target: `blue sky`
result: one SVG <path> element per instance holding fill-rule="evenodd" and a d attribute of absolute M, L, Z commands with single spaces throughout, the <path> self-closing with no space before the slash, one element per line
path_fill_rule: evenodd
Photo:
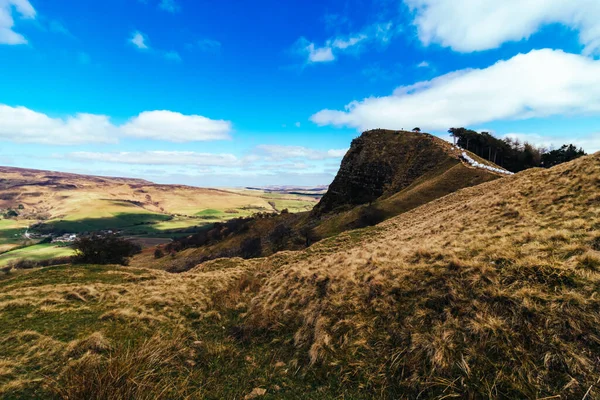
<path fill-rule="evenodd" d="M 95 2 L 68 0 L 0 0 L 0 164 L 13 166 L 94 174 L 140 177 L 163 183 L 181 183 L 204 186 L 313 185 L 330 183 L 351 140 L 368 128 L 411 129 L 416 126 L 447 139 L 447 127 L 461 126 L 490 131 L 501 137 L 509 135 L 549 147 L 572 142 L 591 152 L 600 150 L 600 56 L 600 2 L 594 0 L 569 1 L 511 0 L 331 0 L 318 2 L 261 0 L 257 2 L 170 0 L 107 0 Z"/>

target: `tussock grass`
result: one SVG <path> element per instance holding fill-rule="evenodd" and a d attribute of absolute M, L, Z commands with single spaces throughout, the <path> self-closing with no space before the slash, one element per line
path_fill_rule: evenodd
<path fill-rule="evenodd" d="M 179 275 L 145 268 L 98 267 L 56 267 L 12 275 L 0 280 L 0 395 L 37 397 L 96 398 L 244 398 L 261 389 L 274 398 L 445 398 L 600 399 L 600 251 L 597 246 L 600 227 L 600 207 L 595 201 L 600 165 L 600 153 L 548 170 L 533 170 L 456 192 L 371 228 L 350 232 L 319 242 L 303 252 L 283 252 L 261 260 L 224 259 L 207 262 Z"/>
<path fill-rule="evenodd" d="M 61 398 L 72 400 L 137 399 L 144 400 L 157 399 L 190 398 L 199 389 L 194 389 L 188 385 L 188 381 L 181 377 L 181 371 L 176 367 L 179 363 L 177 359 L 181 357 L 183 337 L 167 338 L 157 335 L 134 347 L 125 346 L 109 351 L 108 355 L 104 357 L 90 351 L 80 358 L 70 363 L 57 379 L 49 384 L 50 390 Z M 104 350 L 108 348 L 97 335 L 83 343 L 87 348 Z"/>

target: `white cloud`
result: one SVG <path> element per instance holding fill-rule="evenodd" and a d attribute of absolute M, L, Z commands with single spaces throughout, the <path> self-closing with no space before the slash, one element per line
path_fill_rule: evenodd
<path fill-rule="evenodd" d="M 335 57 L 331 48 L 332 47 L 323 47 L 317 48 L 314 43 L 309 42 L 304 38 L 300 38 L 296 44 L 297 52 L 301 54 L 306 55 L 309 63 L 315 63 L 330 62 L 335 60 Z"/>
<path fill-rule="evenodd" d="M 64 118 L 51 118 L 45 114 L 36 112 L 23 107 L 12 107 L 0 104 L 0 139 L 10 141 L 24 143 L 33 143 L 71 145 L 75 144 L 104 142 L 109 143 L 117 141 L 118 131 L 110 122 L 108 116 L 85 114 L 78 114 Z"/>
<path fill-rule="evenodd" d="M 315 63 L 330 62 L 335 60 L 338 54 L 346 52 L 358 52 L 362 50 L 363 46 L 370 42 L 375 42 L 385 46 L 399 30 L 394 28 L 393 23 L 387 22 L 385 23 L 378 23 L 366 26 L 362 31 L 345 36 L 337 36 L 326 40 L 323 46 L 319 46 L 303 37 L 298 40 L 294 46 L 295 52 L 306 57 L 308 63 Z"/>
<path fill-rule="evenodd" d="M 404 0 L 411 10 L 416 13 L 414 23 L 417 27 L 420 40 L 426 45 L 434 43 L 462 52 L 480 51 L 499 47 L 502 43 L 527 39 L 542 27 L 554 23 L 560 23 L 579 32 L 579 40 L 585 48 L 584 54 L 598 54 L 600 50 L 600 7 L 597 0 L 463 0 Z"/>
<path fill-rule="evenodd" d="M 111 153 L 97 152 L 75 152 L 67 154 L 65 158 L 81 161 L 88 161 L 112 163 L 142 165 L 176 165 L 199 166 L 209 166 L 232 167 L 240 164 L 237 157 L 231 154 L 220 154 L 200 153 L 189 151 L 144 151 L 142 152 L 115 152 Z"/>
<path fill-rule="evenodd" d="M 347 152 L 349 150 L 347 149 L 332 149 L 327 151 L 328 158 L 343 158 Z"/>
<path fill-rule="evenodd" d="M 464 126 L 506 119 L 523 119 L 556 115 L 600 115 L 600 61 L 558 51 L 545 49 L 518 55 L 506 61 L 500 61 L 486 69 L 470 69 L 453 72 L 431 80 L 397 88 L 392 95 L 383 97 L 372 97 L 359 101 L 354 101 L 347 105 L 344 111 L 322 110 L 311 117 L 312 121 L 319 125 L 349 126 L 363 130 L 380 127 L 393 128 L 416 126 L 429 129 L 446 129 L 453 126 Z"/>
<path fill-rule="evenodd" d="M 149 47 L 146 42 L 146 36 L 140 32 L 138 31 L 134 31 L 136 32 L 133 32 L 131 37 L 129 40 L 130 44 L 131 43 L 139 49 L 145 50 L 149 49 Z"/>
<path fill-rule="evenodd" d="M 177 51 L 167 51 L 156 49 L 152 49 L 148 43 L 148 36 L 139 31 L 134 31 L 128 41 L 132 44 L 137 48 L 149 54 L 153 54 L 162 57 L 167 60 L 181 63 L 182 59 L 180 55 Z"/>
<path fill-rule="evenodd" d="M 198 115 L 184 115 L 180 113 L 169 111 L 151 111 L 143 112 L 120 126 L 112 124 L 108 116 L 81 113 L 63 118 L 53 118 L 45 114 L 22 107 L 13 107 L 0 104 L 0 139 L 14 142 L 35 143 L 58 145 L 70 145 L 86 143 L 116 143 L 121 136 L 176 142 L 190 142 L 229 139 L 232 128 L 231 122 L 222 120 L 214 120 Z"/>
<path fill-rule="evenodd" d="M 187 142 L 217 140 L 222 140 L 229 139 L 232 128 L 231 122 L 222 120 L 214 120 L 198 115 L 184 115 L 180 113 L 165 110 L 161 111 L 146 111 L 133 118 L 121 127 L 121 131 L 127 136 L 147 139 L 164 140 L 174 142 Z"/>
<path fill-rule="evenodd" d="M 161 0 L 160 4 L 159 2 L 159 9 L 172 13 L 180 12 L 181 8 L 178 3 L 174 0 Z"/>
<path fill-rule="evenodd" d="M 295 125 L 298 129 L 299 128 L 301 127 L 301 123 L 300 122 L 296 122 Z"/>
<path fill-rule="evenodd" d="M 27 19 L 35 19 L 36 15 L 36 11 L 35 10 L 28 0 L 0 0 L 0 44 L 14 45 L 27 44 L 28 42 L 26 38 L 13 30 L 14 26 L 13 9 L 21 17 Z"/>
<path fill-rule="evenodd" d="M 419 68 L 429 68 L 430 66 L 429 62 L 425 61 L 423 61 L 416 66 Z"/>
<path fill-rule="evenodd" d="M 296 159 L 301 158 L 311 160 L 323 160 L 333 158 L 342 158 L 348 150 L 346 149 L 333 149 L 326 151 L 317 150 L 299 146 L 271 145 L 260 145 L 255 149 L 261 154 L 262 154 L 271 160 Z"/>

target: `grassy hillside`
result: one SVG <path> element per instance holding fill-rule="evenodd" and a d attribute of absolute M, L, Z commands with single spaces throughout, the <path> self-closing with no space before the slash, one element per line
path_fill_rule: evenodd
<path fill-rule="evenodd" d="M 466 189 L 435 200 L 371 228 L 344 233 L 299 252 L 285 252 L 260 260 L 225 259 L 208 262 L 180 275 L 144 268 L 95 267 L 56 267 L 3 276 L 0 283 L 0 392 L 6 398 L 59 397 L 76 398 L 179 398 L 307 398 L 528 398 L 599 398 L 600 311 L 600 153 L 547 170 L 531 170 Z"/>
<path fill-rule="evenodd" d="M 302 213 L 294 216 L 282 215 L 272 219 L 253 221 L 237 232 L 226 235 L 222 239 L 209 241 L 195 249 L 187 249 L 168 258 L 155 260 L 150 250 L 135 259 L 133 265 L 168 269 L 172 271 L 186 270 L 207 259 L 232 256 L 246 256 L 242 250 L 245 241 L 259 240 L 257 255 L 267 256 L 283 249 L 299 250 L 318 240 L 336 235 L 342 232 L 376 224 L 388 218 L 398 215 L 463 188 L 473 186 L 500 178 L 502 174 L 472 167 L 461 159 L 462 151 L 440 138 L 424 133 L 384 130 L 379 129 L 365 132 L 353 142 L 342 162 L 339 172 L 323 197 L 311 212 Z M 476 161 L 492 165 L 473 154 L 469 153 Z M 279 236 L 282 243 L 274 243 Z"/>

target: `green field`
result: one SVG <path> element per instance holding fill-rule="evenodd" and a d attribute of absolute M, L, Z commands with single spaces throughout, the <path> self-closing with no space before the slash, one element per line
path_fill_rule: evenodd
<path fill-rule="evenodd" d="M 55 244 L 47 243 L 45 244 L 39 244 L 10 251 L 0 255 L 0 266 L 5 265 L 12 261 L 23 260 L 39 261 L 61 257 L 71 256 L 75 252 L 69 247 L 65 247 Z"/>
<path fill-rule="evenodd" d="M 24 240 L 23 235 L 30 224 L 34 223 L 33 221 L 23 220 L 0 219 L 0 253 L 8 251 L 23 244 Z"/>
<path fill-rule="evenodd" d="M 94 202 L 84 201 L 77 207 L 77 211 L 69 213 L 58 219 L 52 219 L 44 222 L 41 226 L 31 230 L 32 233 L 48 234 L 91 233 L 106 230 L 118 231 L 128 237 L 161 238 L 169 239 L 194 232 L 195 228 L 218 222 L 222 222 L 235 218 L 249 217 L 258 212 L 279 212 L 285 209 L 291 212 L 309 211 L 315 204 L 313 200 L 305 200 L 288 195 L 269 193 L 252 192 L 243 194 L 248 197 L 248 204 L 233 206 L 230 202 L 224 201 L 221 208 L 213 205 L 185 215 L 153 212 L 146 210 L 126 201 L 98 200 Z M 24 238 L 24 234 L 29 226 L 35 225 L 39 221 L 14 219 L 0 219 L 0 265 L 4 265 L 8 262 L 23 259 L 38 261 L 71 255 L 71 249 L 48 244 L 37 244 Z M 257 203 L 256 198 L 263 200 L 264 204 Z M 185 214 L 183 207 L 180 212 Z"/>

